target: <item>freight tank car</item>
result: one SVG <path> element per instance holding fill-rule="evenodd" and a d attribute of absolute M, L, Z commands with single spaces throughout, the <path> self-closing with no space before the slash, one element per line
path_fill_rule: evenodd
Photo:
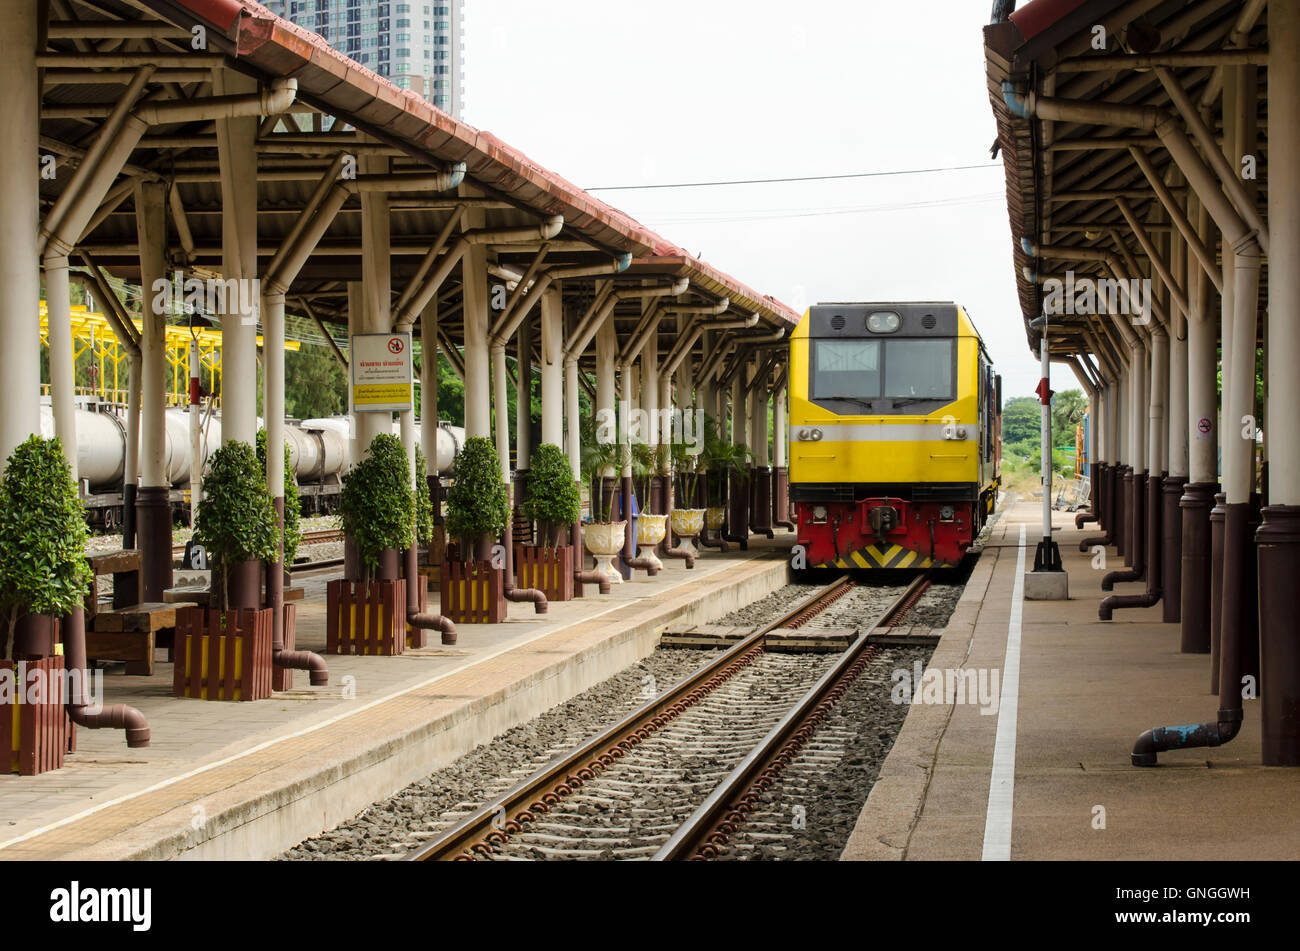
<path fill-rule="evenodd" d="M 790 359 L 790 500 L 797 522 L 797 537 L 809 566 L 874 569 L 949 566 L 959 563 L 995 507 L 1000 480 L 1001 386 L 981 338 L 964 308 L 950 302 L 820 304 L 810 308 L 792 335 Z"/>

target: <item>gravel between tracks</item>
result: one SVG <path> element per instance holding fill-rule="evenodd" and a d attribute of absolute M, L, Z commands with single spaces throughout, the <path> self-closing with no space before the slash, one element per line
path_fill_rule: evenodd
<path fill-rule="evenodd" d="M 532 720 L 505 733 L 384 801 L 375 804 L 336 829 L 305 841 L 282 855 L 286 860 L 396 858 L 443 831 L 480 804 L 488 801 L 567 750 L 618 720 L 653 695 L 663 691 L 714 657 L 713 651 L 659 649 L 644 660 Z M 869 623 L 900 588 L 863 585 L 852 591 L 810 622 L 814 627 Z M 761 600 L 745 606 L 715 621 L 721 624 L 761 624 L 782 613 L 821 586 L 814 584 L 790 584 Z"/>

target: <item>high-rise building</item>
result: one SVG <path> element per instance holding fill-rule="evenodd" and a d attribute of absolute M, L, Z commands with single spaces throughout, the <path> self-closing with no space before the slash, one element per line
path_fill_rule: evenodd
<path fill-rule="evenodd" d="M 366 0 L 266 0 L 272 12 L 320 35 L 333 47 L 404 89 L 412 89 L 444 111 L 460 118 L 463 98 L 462 29 L 464 0 L 412 0 L 405 2 Z"/>

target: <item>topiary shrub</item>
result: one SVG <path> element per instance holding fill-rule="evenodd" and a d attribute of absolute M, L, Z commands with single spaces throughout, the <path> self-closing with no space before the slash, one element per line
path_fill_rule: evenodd
<path fill-rule="evenodd" d="M 286 440 L 284 451 L 284 477 L 283 482 L 284 510 L 283 535 L 283 565 L 293 565 L 302 538 L 301 521 L 301 502 L 295 473 L 291 463 L 290 446 Z M 265 429 L 258 429 L 256 450 L 259 465 L 264 473 L 267 459 L 266 454 L 267 434 Z"/>
<path fill-rule="evenodd" d="M 528 519 L 538 522 L 544 547 L 551 547 L 558 530 L 577 521 L 581 512 L 581 497 L 567 457 L 555 444 L 543 443 L 531 455 L 522 509 Z"/>
<path fill-rule="evenodd" d="M 371 580 L 379 566 L 380 556 L 385 549 L 403 549 L 412 545 L 415 516 L 415 504 L 410 482 L 408 460 L 400 439 L 390 434 L 379 434 L 371 442 L 367 456 L 343 477 L 343 487 L 339 502 L 339 525 L 356 546 L 362 567 L 363 581 Z"/>
<path fill-rule="evenodd" d="M 0 645 L 0 656 L 7 656 L 17 620 L 23 612 L 61 616 L 81 606 L 93 576 L 84 554 L 87 534 L 83 507 L 60 441 L 32 435 L 9 455 L 0 484 L 0 608 L 6 612 L 8 624 L 4 643 Z"/>
<path fill-rule="evenodd" d="M 477 542 L 488 537 L 494 538 L 504 532 L 509 522 L 510 512 L 507 488 L 501 476 L 496 453 L 491 441 L 485 437 L 469 437 L 455 458 L 455 479 L 447 494 L 446 526 L 450 536 L 461 540 L 463 557 L 468 561 L 474 559 Z"/>
<path fill-rule="evenodd" d="M 229 611 L 229 573 L 236 565 L 253 560 L 268 562 L 277 558 L 280 537 L 272 497 L 265 483 L 265 468 L 259 465 L 257 454 L 252 446 L 239 441 L 232 441 L 220 447 L 211 455 L 203 480 L 203 497 L 199 504 L 195 523 L 194 540 L 204 546 L 213 568 L 213 591 L 221 590 L 223 611 Z"/>
<path fill-rule="evenodd" d="M 433 540 L 435 523 L 433 502 L 429 487 L 426 458 L 421 449 L 416 447 L 416 480 L 415 491 L 416 537 L 417 543 L 423 545 Z"/>

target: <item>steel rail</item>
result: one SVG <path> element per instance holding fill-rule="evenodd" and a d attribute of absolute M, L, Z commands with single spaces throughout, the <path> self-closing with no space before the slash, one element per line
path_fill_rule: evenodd
<path fill-rule="evenodd" d="M 721 684 L 754 661 L 762 652 L 765 635 L 780 627 L 797 627 L 851 590 L 854 584 L 846 574 L 802 600 L 777 620 L 758 629 L 664 693 L 642 705 L 619 722 L 550 763 L 513 788 L 494 798 L 436 838 L 407 854 L 406 861 L 473 859 L 478 854 L 491 854 L 494 844 L 501 843 L 555 805 L 696 703 Z"/>
<path fill-rule="evenodd" d="M 868 643 L 868 635 L 891 622 L 913 605 L 930 582 L 930 573 L 926 572 L 915 579 L 871 626 L 860 636 L 737 766 L 714 789 L 653 857 L 652 861 L 690 860 L 716 857 L 729 838 L 756 807 L 756 793 L 772 785 L 781 769 L 791 761 L 850 684 L 878 652 L 878 645 Z"/>

